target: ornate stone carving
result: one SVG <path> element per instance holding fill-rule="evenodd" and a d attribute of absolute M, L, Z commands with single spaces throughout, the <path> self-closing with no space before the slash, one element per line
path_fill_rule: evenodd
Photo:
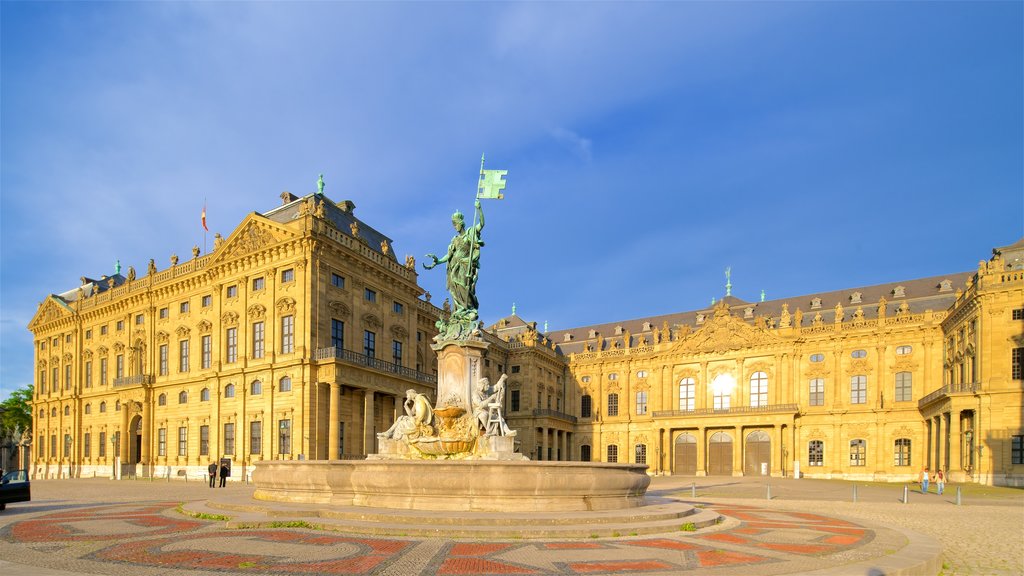
<path fill-rule="evenodd" d="M 170 258 L 170 262 L 172 267 L 177 266 L 179 261 L 179 259 L 177 255 L 176 254 L 172 254 Z"/>
<path fill-rule="evenodd" d="M 329 301 L 328 307 L 335 313 L 341 316 L 347 317 L 351 315 L 351 309 L 343 301 Z"/>
<path fill-rule="evenodd" d="M 238 235 L 233 241 L 227 254 L 230 258 L 240 256 L 261 250 L 274 243 L 278 240 L 271 232 L 264 227 L 254 222 L 250 222 Z"/>
<path fill-rule="evenodd" d="M 264 318 L 266 311 L 266 307 L 259 304 L 254 304 L 248 307 L 247 314 L 250 320 L 258 320 Z"/>
<path fill-rule="evenodd" d="M 403 339 L 408 336 L 408 332 L 403 326 L 395 324 L 397 325 L 392 325 L 390 331 L 395 337 L 399 339 Z"/>
<path fill-rule="evenodd" d="M 105 356 L 107 355 L 109 350 L 106 346 L 101 345 L 97 350 L 98 355 L 101 356 Z"/>
<path fill-rule="evenodd" d="M 237 312 L 229 311 L 222 314 L 221 319 L 221 324 L 228 326 L 233 326 L 238 324 L 239 316 Z"/>
<path fill-rule="evenodd" d="M 296 309 L 296 301 L 289 297 L 282 297 L 275 304 L 278 315 L 285 315 L 294 313 Z"/>
<path fill-rule="evenodd" d="M 212 323 L 206 320 L 201 320 L 197 325 L 198 330 L 202 334 L 209 333 L 212 328 Z"/>
<path fill-rule="evenodd" d="M 364 324 L 368 327 L 376 329 L 382 328 L 382 323 L 380 319 L 375 315 L 371 313 L 367 313 L 362 316 L 362 320 Z"/>
<path fill-rule="evenodd" d="M 405 255 L 405 267 L 410 270 L 415 270 L 416 261 L 414 255 Z"/>
<path fill-rule="evenodd" d="M 164 343 L 168 342 L 169 338 L 169 334 L 164 331 L 158 331 L 155 336 L 157 343 Z"/>
<path fill-rule="evenodd" d="M 115 342 L 113 346 L 115 353 L 121 353 L 125 350 L 125 345 L 121 342 Z"/>
<path fill-rule="evenodd" d="M 738 318 L 731 315 L 726 304 L 723 302 L 716 306 L 713 316 L 699 329 L 693 333 L 679 339 L 673 350 L 685 353 L 722 353 L 757 346 L 775 344 L 779 340 L 763 329 L 753 327 Z"/>
<path fill-rule="evenodd" d="M 180 326 L 176 329 L 176 333 L 179 338 L 183 338 L 187 337 L 190 333 L 190 329 L 185 326 Z"/>

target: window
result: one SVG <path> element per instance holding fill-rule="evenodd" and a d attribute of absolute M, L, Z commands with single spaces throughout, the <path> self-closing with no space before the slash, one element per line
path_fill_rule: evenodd
<path fill-rule="evenodd" d="M 87 340 L 92 338 L 92 329 L 87 329 L 85 333 L 85 339 L 87 339 Z"/>
<path fill-rule="evenodd" d="M 369 302 L 373 303 L 377 302 L 376 301 L 377 292 L 369 288 L 364 288 L 364 299 Z"/>
<path fill-rule="evenodd" d="M 262 454 L 262 422 L 258 421 L 252 421 L 250 424 L 250 454 Z"/>
<path fill-rule="evenodd" d="M 586 444 L 580 446 L 580 461 L 587 462 L 591 461 L 591 446 Z"/>
<path fill-rule="evenodd" d="M 518 365 L 515 365 L 511 366 L 511 371 L 514 375 L 515 374 L 520 372 L 520 366 Z"/>
<path fill-rule="evenodd" d="M 224 394 L 225 398 L 231 398 L 235 397 L 235 388 L 234 384 L 228 384 L 225 388 Z"/>
<path fill-rule="evenodd" d="M 337 351 L 344 350 L 344 322 L 337 319 L 331 319 L 331 346 Z"/>
<path fill-rule="evenodd" d="M 375 358 L 375 333 L 368 330 L 364 330 L 364 353 L 367 357 L 371 358 Z"/>
<path fill-rule="evenodd" d="M 253 278 L 252 285 L 252 291 L 262 291 L 265 287 L 265 280 L 263 277 Z"/>
<path fill-rule="evenodd" d="M 116 400 L 115 403 L 115 411 L 120 411 L 121 409 L 121 404 L 120 400 Z"/>
<path fill-rule="evenodd" d="M 252 357 L 257 359 L 265 357 L 265 337 L 264 322 L 260 321 L 252 324 Z"/>
<path fill-rule="evenodd" d="M 91 433 L 85 432 L 83 439 L 83 455 L 86 459 L 91 457 Z"/>
<path fill-rule="evenodd" d="M 911 440 L 907 438 L 899 438 L 895 440 L 894 453 L 894 462 L 895 466 L 911 466 Z"/>
<path fill-rule="evenodd" d="M 1012 309 L 1011 316 L 1012 320 L 1020 320 L 1024 319 L 1024 309 Z"/>
<path fill-rule="evenodd" d="M 636 464 L 647 464 L 646 460 L 647 448 L 645 444 L 636 444 L 634 451 L 634 460 Z"/>
<path fill-rule="evenodd" d="M 64 434 L 63 455 L 64 458 L 70 458 L 71 452 L 72 442 L 72 438 L 70 434 Z"/>
<path fill-rule="evenodd" d="M 70 414 L 70 407 L 69 405 L 65 405 L 64 408 L 64 416 L 69 416 Z"/>
<path fill-rule="evenodd" d="M 210 399 L 210 392 L 209 388 L 203 388 L 200 393 L 200 401 L 203 402 L 208 402 Z"/>
<path fill-rule="evenodd" d="M 610 393 L 607 398 L 607 416 L 618 416 L 618 393 Z"/>
<path fill-rule="evenodd" d="M 819 467 L 823 466 L 823 450 L 824 442 L 820 440 L 811 440 L 808 445 L 808 465 L 812 467 Z"/>
<path fill-rule="evenodd" d="M 510 394 L 510 412 L 518 412 L 520 409 L 520 390 L 512 390 Z"/>
<path fill-rule="evenodd" d="M 281 283 L 288 283 L 293 282 L 295 278 L 294 273 L 294 269 L 289 268 L 282 271 L 281 276 Z"/>
<path fill-rule="evenodd" d="M 168 375 L 169 349 L 168 344 L 161 344 L 159 347 L 159 375 L 164 376 Z"/>
<path fill-rule="evenodd" d="M 589 376 L 584 376 L 580 379 L 583 383 L 587 383 L 591 381 L 591 377 Z"/>
<path fill-rule="evenodd" d="M 226 288 L 226 297 L 230 299 L 231 298 L 236 298 L 238 295 L 237 285 L 233 285 Z"/>
<path fill-rule="evenodd" d="M 189 312 L 189 303 L 190 302 L 186 301 L 185 302 L 181 302 L 179 307 L 179 311 L 182 315 Z"/>
<path fill-rule="evenodd" d="M 89 404 L 87 403 L 84 407 L 84 412 L 86 415 L 91 414 L 91 404 Z"/>
<path fill-rule="evenodd" d="M 291 454 L 291 419 L 281 419 L 279 422 L 279 428 L 278 451 L 281 454 Z"/>
<path fill-rule="evenodd" d="M 167 431 L 166 428 L 158 428 L 158 456 L 166 456 Z"/>
<path fill-rule="evenodd" d="M 645 415 L 647 412 L 647 398 L 648 394 L 647 391 L 638 391 L 636 394 L 636 415 Z"/>
<path fill-rule="evenodd" d="M 51 408 L 51 417 L 56 417 L 57 415 L 57 411 L 56 407 L 52 407 L 54 408 Z"/>
<path fill-rule="evenodd" d="M 115 378 L 124 378 L 124 354 L 118 354 L 115 358 Z M 56 384 L 56 382 L 53 383 Z"/>
<path fill-rule="evenodd" d="M 1019 347 L 1011 349 L 1011 379 L 1016 380 L 1020 380 L 1024 379 L 1024 348 Z"/>
<path fill-rule="evenodd" d="M 211 367 L 212 359 L 212 339 L 211 335 L 203 335 L 201 338 L 201 368 L 208 369 Z"/>
<path fill-rule="evenodd" d="M 850 388 L 851 392 L 850 404 L 866 404 L 866 392 L 867 388 L 866 381 L 866 376 L 860 375 L 851 377 L 851 384 Z"/>
<path fill-rule="evenodd" d="M 123 331 L 124 327 L 124 322 L 122 321 L 117 321 L 116 324 L 116 330 L 119 331 Z"/>
<path fill-rule="evenodd" d="M 50 458 L 56 458 L 56 450 L 57 444 L 56 440 L 57 436 L 52 434 L 50 437 Z"/>
<path fill-rule="evenodd" d="M 201 299 L 201 307 L 206 308 L 211 307 L 212 305 L 212 296 L 210 295 L 204 295 Z"/>
<path fill-rule="evenodd" d="M 825 357 L 824 358 L 824 354 L 820 353 L 816 353 L 811 355 L 810 356 L 810 362 L 815 363 L 823 362 Z"/>
<path fill-rule="evenodd" d="M 144 315 L 142 314 L 137 314 L 135 317 L 135 324 L 138 325 L 142 325 L 144 322 Z"/>
<path fill-rule="evenodd" d="M 723 389 L 715 389 L 713 392 L 713 410 L 726 410 L 730 409 L 731 403 L 731 392 Z"/>
<path fill-rule="evenodd" d="M 401 341 L 394 340 L 392 344 L 393 363 L 397 365 L 402 365 L 402 359 L 403 345 Z"/>
<path fill-rule="evenodd" d="M 254 380 L 250 385 L 250 395 L 262 395 L 262 384 L 260 380 Z"/>
<path fill-rule="evenodd" d="M 607 462 L 612 463 L 617 463 L 618 459 L 618 449 L 617 445 L 609 445 L 607 448 Z"/>
<path fill-rule="evenodd" d="M 106 432 L 100 432 L 98 438 L 98 457 L 105 458 L 106 454 Z"/>
<path fill-rule="evenodd" d="M 226 330 L 226 363 L 232 363 L 237 362 L 237 328 L 233 327 Z"/>
<path fill-rule="evenodd" d="M 70 391 L 71 387 L 72 381 L 71 375 L 72 377 L 72 366 L 69 364 L 65 366 L 65 389 Z"/>
<path fill-rule="evenodd" d="M 224 455 L 234 455 L 235 441 L 235 436 L 234 423 L 224 423 Z"/>
<path fill-rule="evenodd" d="M 824 406 L 824 378 L 816 378 L 809 381 L 809 405 L 814 406 Z"/>
<path fill-rule="evenodd" d="M 912 372 L 898 372 L 895 376 L 895 401 L 912 401 Z"/>
<path fill-rule="evenodd" d="M 189 372 L 189 340 L 183 340 L 179 342 L 179 372 Z"/>
<path fill-rule="evenodd" d="M 294 316 L 290 315 L 281 318 L 281 354 L 293 353 L 294 349 Z"/>
<path fill-rule="evenodd" d="M 99 406 L 99 412 L 101 413 L 105 413 L 106 411 L 106 402 L 102 400 Z"/>
<path fill-rule="evenodd" d="M 1017 465 L 1024 464 L 1024 435 L 1015 435 L 1011 437 L 1011 464 Z"/>
<path fill-rule="evenodd" d="M 580 414 L 582 418 L 592 418 L 592 397 L 588 394 L 581 396 L 581 407 Z"/>
<path fill-rule="evenodd" d="M 857 359 L 861 358 L 865 358 L 867 356 L 867 352 L 866 351 L 862 349 L 857 349 L 859 350 L 855 350 L 851 353 L 851 357 Z"/>
<path fill-rule="evenodd" d="M 897 347 L 896 347 L 895 351 L 896 355 L 907 355 L 912 353 L 912 347 L 908 345 L 902 345 Z"/>
<path fill-rule="evenodd" d="M 108 358 L 100 358 L 100 385 L 106 385 L 108 381 Z"/>
<path fill-rule="evenodd" d="M 395 301 L 393 303 L 393 313 L 400 315 L 404 313 L 404 306 L 401 302 Z"/>
<path fill-rule="evenodd" d="M 618 376 L 617 373 L 611 373 L 609 374 L 608 375 L 608 380 L 613 381 L 617 380 Z"/>
<path fill-rule="evenodd" d="M 178 399 L 178 403 L 181 404 L 187 404 L 188 396 L 186 391 L 181 391 L 179 394 Z"/>
<path fill-rule="evenodd" d="M 345 278 L 335 273 L 331 273 L 331 284 L 338 288 L 345 288 Z"/>
<path fill-rule="evenodd" d="M 292 386 L 290 377 L 286 376 L 279 379 L 279 392 L 287 392 L 291 391 Z"/>
<path fill-rule="evenodd" d="M 866 441 L 862 439 L 855 439 L 850 441 L 850 466 L 854 467 L 865 466 L 866 464 Z"/>
<path fill-rule="evenodd" d="M 187 427 L 178 427 L 178 456 L 187 456 Z"/>
<path fill-rule="evenodd" d="M 108 334 L 108 326 L 106 325 L 104 325 L 100 327 L 100 333 L 101 335 L 105 335 Z"/>
<path fill-rule="evenodd" d="M 768 405 L 768 379 L 766 373 L 760 371 L 754 373 L 750 378 L 750 407 L 762 407 Z"/>
<path fill-rule="evenodd" d="M 641 370 L 637 372 L 637 378 L 647 378 L 648 374 L 646 370 Z"/>
<path fill-rule="evenodd" d="M 157 401 L 158 406 L 165 406 L 166 404 L 166 394 L 162 393 L 158 396 L 158 403 Z"/>
<path fill-rule="evenodd" d="M 200 425 L 200 456 L 205 456 L 209 455 L 209 425 Z"/>

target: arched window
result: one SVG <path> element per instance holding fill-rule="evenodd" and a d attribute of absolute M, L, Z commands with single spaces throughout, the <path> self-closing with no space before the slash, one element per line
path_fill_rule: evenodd
<path fill-rule="evenodd" d="M 45 418 L 45 409 L 41 408 L 40 407 L 39 416 L 41 418 Z"/>
<path fill-rule="evenodd" d="M 617 380 L 618 376 L 617 373 L 612 373 L 608 374 L 608 380 L 615 381 L 613 380 Z"/>
<path fill-rule="evenodd" d="M 84 407 L 84 413 L 87 414 L 91 414 L 91 404 L 89 404 L 87 403 Z"/>
<path fill-rule="evenodd" d="M 754 407 L 768 406 L 768 378 L 766 372 L 758 371 L 751 375 L 750 380 L 750 406 Z"/>
<path fill-rule="evenodd" d="M 225 387 L 224 394 L 225 398 L 231 398 L 235 397 L 235 388 L 234 384 L 229 384 Z"/>
<path fill-rule="evenodd" d="M 907 355 L 912 353 L 912 347 L 909 345 L 903 345 L 897 347 L 895 351 L 896 355 Z"/>
<path fill-rule="evenodd" d="M 636 464 L 647 464 L 646 460 L 647 448 L 645 444 L 636 444 L 634 452 L 634 459 Z"/>
<path fill-rule="evenodd" d="M 203 388 L 200 394 L 200 398 L 201 402 L 205 402 L 210 400 L 210 392 L 208 388 Z"/>
<path fill-rule="evenodd" d="M 587 462 L 591 461 L 591 445 L 585 444 L 580 446 L 580 461 Z"/>
<path fill-rule="evenodd" d="M 608 445 L 607 448 L 607 462 L 612 463 L 617 463 L 618 459 L 618 449 L 617 445 Z"/>
<path fill-rule="evenodd" d="M 51 410 L 51 417 L 56 417 L 57 415 L 57 411 L 56 407 L 52 407 Z"/>
<path fill-rule="evenodd" d="M 186 391 L 181 391 L 179 394 L 178 399 L 178 403 L 181 404 L 186 404 L 188 400 L 188 395 Z"/>
<path fill-rule="evenodd" d="M 115 401 L 115 411 L 120 411 L 121 409 L 121 404 L 120 400 L 116 400 L 118 401 Z"/>
<path fill-rule="evenodd" d="M 588 394 L 584 394 L 581 398 L 581 403 L 580 416 L 583 418 L 592 418 L 592 397 Z"/>
<path fill-rule="evenodd" d="M 681 379 L 679 387 L 679 411 L 693 411 L 695 404 L 695 382 L 693 378 L 688 377 Z"/>
<path fill-rule="evenodd" d="M 607 412 L 607 416 L 618 416 L 618 393 L 612 393 L 608 395 Z"/>
<path fill-rule="evenodd" d="M 102 401 L 99 406 L 99 412 L 101 413 L 105 413 L 106 411 L 106 402 L 104 401 Z"/>
<path fill-rule="evenodd" d="M 823 466 L 823 460 L 824 442 L 821 440 L 811 440 L 808 444 L 808 466 L 815 467 L 819 467 Z"/>
<path fill-rule="evenodd" d="M 161 393 L 158 397 L 158 401 L 157 402 L 158 406 L 165 406 L 166 404 L 166 394 Z"/>
<path fill-rule="evenodd" d="M 907 371 L 895 373 L 895 401 L 912 401 L 912 373 Z"/>
<path fill-rule="evenodd" d="M 279 392 L 287 392 L 291 391 L 292 387 L 291 378 L 287 376 L 285 376 L 279 379 Z"/>
<path fill-rule="evenodd" d="M 894 462 L 895 466 L 911 466 L 911 439 L 907 438 L 899 438 L 895 440 L 894 451 Z"/>
<path fill-rule="evenodd" d="M 66 406 L 68 405 L 64 406 L 64 416 L 69 416 L 70 414 L 70 406 Z"/>
<path fill-rule="evenodd" d="M 262 392 L 262 385 L 260 380 L 254 380 L 250 386 L 250 395 L 260 395 Z"/>
<path fill-rule="evenodd" d="M 855 439 L 850 441 L 850 466 L 857 467 L 862 467 L 866 465 L 866 441 L 862 439 Z"/>

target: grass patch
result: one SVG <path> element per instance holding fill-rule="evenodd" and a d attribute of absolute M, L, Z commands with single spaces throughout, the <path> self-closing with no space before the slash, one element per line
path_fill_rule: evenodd
<path fill-rule="evenodd" d="M 255 562 L 247 561 L 248 562 L 243 562 L 239 563 L 238 568 L 239 568 L 243 569 L 256 567 L 256 563 Z"/>
<path fill-rule="evenodd" d="M 614 531 L 612 534 L 613 537 L 620 537 L 621 535 L 621 533 L 617 531 Z"/>
<path fill-rule="evenodd" d="M 178 513 L 195 519 L 217 521 L 226 521 L 230 520 L 230 517 L 225 515 L 196 512 L 187 511 L 183 509 L 183 504 L 179 504 L 176 509 Z"/>
<path fill-rule="evenodd" d="M 630 536 L 638 536 L 638 533 L 636 532 L 632 532 L 631 531 Z"/>
<path fill-rule="evenodd" d="M 297 528 L 318 529 L 317 527 L 305 521 L 281 521 L 277 522 L 273 522 L 268 525 L 269 528 Z"/>
<path fill-rule="evenodd" d="M 689 532 L 693 532 L 697 530 L 697 528 L 694 523 L 691 522 L 683 524 L 680 528 L 680 531 Z"/>
<path fill-rule="evenodd" d="M 598 534 L 591 534 L 590 533 L 589 538 L 597 538 L 599 537 Z"/>

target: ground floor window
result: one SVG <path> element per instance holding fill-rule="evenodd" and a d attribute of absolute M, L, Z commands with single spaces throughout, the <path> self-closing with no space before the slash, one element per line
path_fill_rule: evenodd
<path fill-rule="evenodd" d="M 895 466 L 911 466 L 911 440 L 907 438 L 900 438 L 895 440 L 894 455 L 894 462 Z"/>
<path fill-rule="evenodd" d="M 850 466 L 866 466 L 866 441 L 862 439 L 855 439 L 850 441 Z"/>
<path fill-rule="evenodd" d="M 818 467 L 823 466 L 823 450 L 824 442 L 821 440 L 811 440 L 808 445 L 808 465 L 812 467 Z"/>
<path fill-rule="evenodd" d="M 1024 435 L 1016 435 L 1012 436 L 1011 451 L 1011 464 L 1024 464 Z"/>
<path fill-rule="evenodd" d="M 581 445 L 580 450 L 580 461 L 587 462 L 591 461 L 591 445 Z"/>
<path fill-rule="evenodd" d="M 635 447 L 635 464 L 647 464 L 646 460 L 647 448 L 645 444 L 637 444 Z"/>
<path fill-rule="evenodd" d="M 281 454 L 291 454 L 291 419 L 283 419 L 279 421 L 279 439 L 278 452 Z"/>
<path fill-rule="evenodd" d="M 617 445 L 609 445 L 607 448 L 607 462 L 612 463 L 617 463 L 618 459 L 618 449 Z"/>

